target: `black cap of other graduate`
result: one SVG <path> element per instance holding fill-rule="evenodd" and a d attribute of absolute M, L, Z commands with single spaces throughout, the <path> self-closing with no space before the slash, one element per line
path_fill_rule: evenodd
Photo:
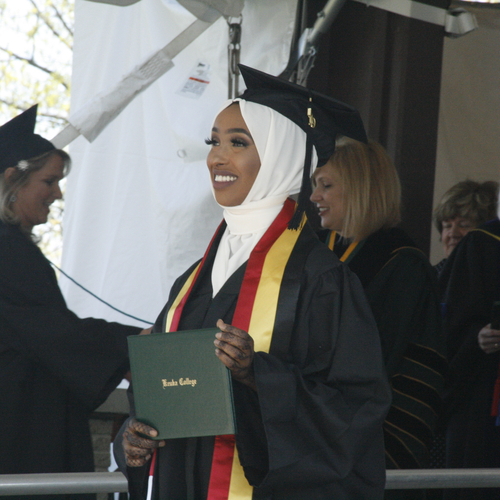
<path fill-rule="evenodd" d="M 295 213 L 289 224 L 289 229 L 295 229 L 299 227 L 303 214 L 311 204 L 309 198 L 311 194 L 310 171 L 312 156 L 312 147 L 315 147 L 318 157 L 317 167 L 324 165 L 335 151 L 335 142 L 338 135 L 346 136 L 362 142 L 367 142 L 367 136 L 359 112 L 352 107 L 334 99 L 291 82 L 270 75 L 249 67 L 240 64 L 239 67 L 247 88 L 240 98 L 272 108 L 292 121 L 304 131 L 307 136 L 305 161 L 301 188 Z"/>
<path fill-rule="evenodd" d="M 55 146 L 49 141 L 34 133 L 38 105 L 35 105 L 14 118 L 0 127 L 0 174 L 10 167 L 15 167 L 22 160 L 28 160 L 55 149 Z"/>

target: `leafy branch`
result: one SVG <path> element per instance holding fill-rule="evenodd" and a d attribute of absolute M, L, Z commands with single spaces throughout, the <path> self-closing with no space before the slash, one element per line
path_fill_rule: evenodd
<path fill-rule="evenodd" d="M 29 0 L 33 6 L 35 10 L 37 16 L 56 37 L 64 44 L 71 49 L 71 45 L 68 41 L 56 28 L 52 22 L 50 16 L 44 12 L 40 10 L 37 4 L 34 0 Z M 73 33 L 72 31 L 64 20 L 61 14 L 55 5 L 51 2 L 50 6 L 54 12 L 56 17 L 60 20 L 70 36 L 73 37 Z"/>
<path fill-rule="evenodd" d="M 30 58 L 17 54 L 10 50 L 4 47 L 0 47 L 0 50 L 4 52 L 16 60 L 23 61 L 36 68 L 46 73 L 54 78 L 62 85 L 67 89 L 69 89 L 69 87 L 62 76 L 58 73 L 37 63 L 33 57 Z"/>
<path fill-rule="evenodd" d="M 71 27 L 69 27 L 61 12 L 60 12 L 54 4 L 51 5 L 51 6 L 56 16 L 60 21 L 68 33 L 70 37 L 73 41 L 74 33 Z M 72 45 L 69 43 L 67 43 L 68 49 L 69 47 L 72 51 Z M 66 44 L 66 39 L 65 42 Z"/>

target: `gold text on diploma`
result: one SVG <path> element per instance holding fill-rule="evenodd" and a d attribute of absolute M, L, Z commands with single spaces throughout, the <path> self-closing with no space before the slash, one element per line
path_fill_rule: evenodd
<path fill-rule="evenodd" d="M 163 389 L 165 389 L 169 387 L 182 386 L 189 385 L 193 387 L 197 384 L 197 380 L 196 379 L 192 379 L 188 378 L 179 378 L 179 380 L 178 381 L 173 379 L 169 380 L 165 379 L 162 379 L 162 383 Z"/>

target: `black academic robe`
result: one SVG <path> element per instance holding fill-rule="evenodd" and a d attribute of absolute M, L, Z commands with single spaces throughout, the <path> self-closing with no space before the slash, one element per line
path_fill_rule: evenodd
<path fill-rule="evenodd" d="M 283 279 L 276 321 L 269 353 L 257 352 L 253 361 L 257 393 L 237 382 L 233 382 L 237 424 L 236 440 L 239 456 L 249 483 L 254 486 L 254 499 L 279 500 L 327 500 L 379 499 L 383 497 L 385 477 L 382 425 L 390 400 L 390 394 L 383 369 L 378 333 L 358 279 L 319 240 L 307 225 L 293 250 Z M 158 488 L 155 498 L 165 500 L 206 499 L 214 437 L 166 441 L 167 445 L 159 451 L 157 472 Z M 184 310 L 179 329 L 214 327 L 218 318 L 231 323 L 245 268 L 241 267 L 212 299 L 211 269 L 217 245 L 216 241 Z M 148 467 L 127 469 L 133 499 L 144 498 L 144 479 Z M 190 273 L 190 269 L 174 283 L 169 301 L 159 317 L 155 329 L 162 330 L 171 303 Z"/>
<path fill-rule="evenodd" d="M 55 274 L 47 260 L 37 246 L 15 226 L 0 223 L 0 428 L 2 434 L 0 448 L 0 474 L 71 472 L 94 471 L 93 456 L 88 420 L 90 413 L 102 403 L 129 370 L 126 336 L 139 333 L 140 329 L 92 318 L 80 319 L 68 309 L 58 286 Z"/>
<path fill-rule="evenodd" d="M 487 354 L 479 348 L 478 332 L 490 322 L 493 302 L 500 299 L 500 221 L 495 219 L 469 232 L 450 255 L 440 276 L 440 291 L 443 297 L 444 325 L 450 369 L 445 391 L 445 406 L 448 411 L 447 434 L 447 466 L 455 468 L 500 467 L 500 427 L 495 425 L 495 418 L 490 416 L 493 388 L 497 375 L 500 358 L 500 353 Z M 479 490 L 456 490 L 450 493 L 450 498 L 464 499 L 469 498 L 500 498 L 500 488 Z"/>
<path fill-rule="evenodd" d="M 384 361 L 393 392 L 393 401 L 384 426 L 387 467 L 412 469 L 429 467 L 429 449 L 440 409 L 446 366 L 437 287 L 436 274 L 425 255 L 419 250 L 405 232 L 398 228 L 387 230 L 379 230 L 360 242 L 346 262 L 350 268 L 360 279 L 365 291 L 380 332 Z M 392 494 L 401 498 L 412 498 L 418 495 L 418 491 Z M 346 249 L 338 239 L 334 249 L 340 258 Z"/>

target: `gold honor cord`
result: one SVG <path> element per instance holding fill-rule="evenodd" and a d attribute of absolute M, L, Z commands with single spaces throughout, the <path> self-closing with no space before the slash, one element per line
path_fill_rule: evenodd
<path fill-rule="evenodd" d="M 355 249 L 359 243 L 358 241 L 353 241 L 349 246 L 344 253 L 340 258 L 340 261 L 345 262 L 346 262 L 349 257 Z M 334 250 L 336 235 L 338 234 L 334 231 L 331 231 L 328 240 L 328 246 L 332 251 Z"/>

